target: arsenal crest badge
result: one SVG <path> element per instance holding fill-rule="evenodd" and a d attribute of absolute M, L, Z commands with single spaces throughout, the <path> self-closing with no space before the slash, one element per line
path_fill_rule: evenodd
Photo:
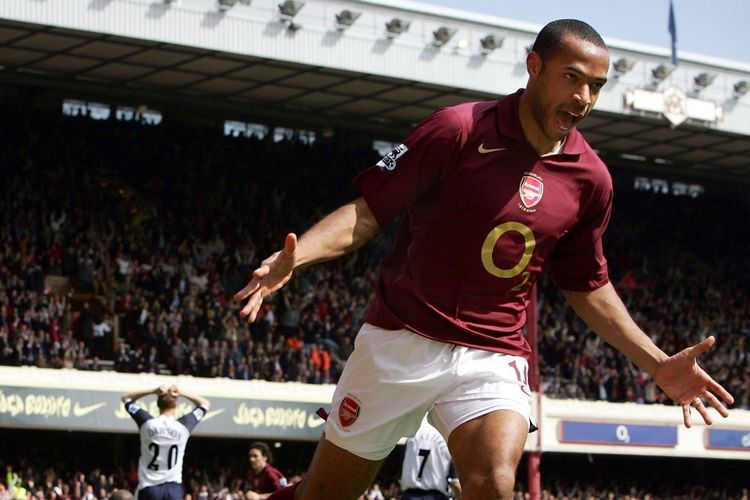
<path fill-rule="evenodd" d="M 529 209 L 537 205 L 542 199 L 544 189 L 544 185 L 540 178 L 526 174 L 521 180 L 519 188 L 519 195 L 524 206 Z"/>
<path fill-rule="evenodd" d="M 357 400 L 350 396 L 346 396 L 342 401 L 339 407 L 338 418 L 339 416 L 339 421 L 342 427 L 347 427 L 353 424 L 356 420 L 360 411 L 360 405 Z"/>

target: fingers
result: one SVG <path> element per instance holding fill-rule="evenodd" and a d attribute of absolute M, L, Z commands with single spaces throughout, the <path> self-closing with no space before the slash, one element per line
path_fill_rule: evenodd
<path fill-rule="evenodd" d="M 708 385 L 708 390 L 718 395 L 725 402 L 730 405 L 734 403 L 734 399 L 732 395 L 722 386 L 712 378 L 711 378 Z"/>
<path fill-rule="evenodd" d="M 256 279 L 252 279 L 246 286 L 235 294 L 233 298 L 235 302 L 240 302 L 246 298 L 252 293 L 257 290 L 259 285 Z"/>
<path fill-rule="evenodd" d="M 728 409 L 724 406 L 714 394 L 707 392 L 704 396 L 708 404 L 712 407 L 724 418 L 728 417 L 729 413 Z"/>
<path fill-rule="evenodd" d="M 259 292 L 251 295 L 247 303 L 240 312 L 240 316 L 247 316 L 248 322 L 254 322 L 257 317 L 259 311 L 262 304 L 263 298 Z"/>
<path fill-rule="evenodd" d="M 690 410 L 690 405 L 688 404 L 684 404 L 682 405 L 683 417 L 683 422 L 686 428 L 690 428 L 692 426 L 692 422 Z"/>
<path fill-rule="evenodd" d="M 700 399 L 696 398 L 693 402 L 692 405 L 698 412 L 701 416 L 706 424 L 707 425 L 713 425 L 713 420 L 708 410 Z"/>
<path fill-rule="evenodd" d="M 690 357 L 695 358 L 709 350 L 715 343 L 715 337 L 710 336 L 698 344 L 689 348 L 690 352 L 689 353 Z"/>
<path fill-rule="evenodd" d="M 270 271 L 270 266 L 263 264 L 252 273 L 252 278 L 248 284 L 241 290 L 234 295 L 234 299 L 236 302 L 240 302 L 258 290 L 261 281 Z"/>
<path fill-rule="evenodd" d="M 297 238 L 296 234 L 292 233 L 288 233 L 285 239 L 284 252 L 289 255 L 296 253 L 297 243 Z"/>
<path fill-rule="evenodd" d="M 283 271 L 290 261 L 293 266 L 298 241 L 295 233 L 287 233 L 284 243 L 284 248 L 265 259 L 257 269 L 253 271 L 251 279 L 245 287 L 235 294 L 233 298 L 237 302 L 248 301 L 239 313 L 242 317 L 246 316 L 250 322 L 255 321 L 265 296 L 284 284 L 288 278 L 283 279 L 284 271 L 279 272 L 280 267 Z M 281 279 L 274 275 L 279 274 L 283 275 Z M 270 275 L 272 279 L 266 280 Z"/>
<path fill-rule="evenodd" d="M 682 404 L 683 416 L 684 425 L 689 429 L 692 425 L 691 407 L 697 411 L 702 418 L 706 425 L 713 425 L 713 419 L 709 410 L 700 398 L 695 398 L 690 404 Z M 708 404 L 708 405 L 714 408 L 721 416 L 725 418 L 729 416 L 729 411 L 714 394 L 707 392 L 703 396 Z"/>

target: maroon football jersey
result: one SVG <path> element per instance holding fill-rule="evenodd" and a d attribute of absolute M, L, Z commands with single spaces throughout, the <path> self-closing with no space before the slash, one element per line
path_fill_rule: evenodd
<path fill-rule="evenodd" d="M 286 480 L 283 474 L 277 469 L 270 464 L 266 464 L 262 470 L 256 474 L 251 470 L 248 471 L 247 482 L 246 488 L 257 493 L 269 493 L 277 491 L 286 485 Z"/>
<path fill-rule="evenodd" d="M 439 110 L 415 128 L 399 147 L 354 180 L 381 227 L 398 215 L 403 215 L 390 255 L 383 261 L 375 296 L 365 321 L 386 329 L 406 328 L 434 340 L 527 357 L 531 351 L 521 332 L 531 287 L 548 259 L 556 285 L 570 291 L 590 291 L 609 282 L 601 240 L 611 211 L 612 185 L 608 169 L 576 129 L 570 132 L 561 153 L 540 157 L 525 139 L 517 113 L 521 91 L 499 101 L 469 103 Z"/>

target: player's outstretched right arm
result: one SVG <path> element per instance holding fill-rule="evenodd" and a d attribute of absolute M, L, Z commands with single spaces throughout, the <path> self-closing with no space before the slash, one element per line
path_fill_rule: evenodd
<path fill-rule="evenodd" d="M 362 197 L 334 211 L 317 223 L 298 240 L 295 234 L 291 233 L 286 236 L 283 249 L 273 254 L 262 262 L 258 269 L 254 270 L 248 284 L 233 296 L 236 302 L 248 301 L 239 313 L 251 322 L 255 320 L 263 301 L 266 297 L 286 284 L 291 277 L 294 270 L 318 262 L 334 259 L 359 248 L 377 233 L 379 226 L 375 217 Z"/>

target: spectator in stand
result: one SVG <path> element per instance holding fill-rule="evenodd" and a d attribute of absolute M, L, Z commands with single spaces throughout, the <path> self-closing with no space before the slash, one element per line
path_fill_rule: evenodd
<path fill-rule="evenodd" d="M 274 492 L 287 485 L 287 481 L 284 475 L 271 464 L 272 456 L 269 446 L 263 442 L 253 442 L 250 446 L 248 452 L 249 467 L 244 488 L 247 500 L 263 500 L 267 498 Z"/>

